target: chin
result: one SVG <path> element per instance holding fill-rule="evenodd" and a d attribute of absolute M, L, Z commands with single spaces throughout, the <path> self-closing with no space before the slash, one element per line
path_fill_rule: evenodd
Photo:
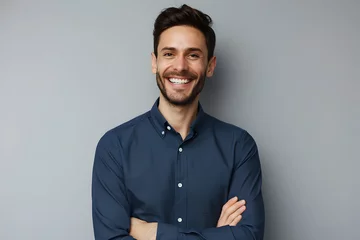
<path fill-rule="evenodd" d="M 196 96 L 179 97 L 164 96 L 165 99 L 171 104 L 177 106 L 186 106 L 190 105 L 196 100 Z"/>

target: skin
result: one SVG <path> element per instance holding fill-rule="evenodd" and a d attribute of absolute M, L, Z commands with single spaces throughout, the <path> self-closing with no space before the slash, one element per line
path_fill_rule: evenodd
<path fill-rule="evenodd" d="M 176 26 L 166 30 L 161 34 L 158 47 L 158 52 L 157 57 L 152 52 L 152 71 L 156 76 L 157 84 L 160 90 L 159 110 L 176 131 L 179 132 L 184 139 L 189 132 L 191 122 L 195 119 L 199 100 L 199 95 L 205 83 L 205 77 L 212 77 L 216 64 L 216 58 L 215 56 L 208 60 L 206 43 L 204 35 L 198 30 L 194 28 L 186 26 Z M 180 85 L 172 84 L 167 78 L 174 77 L 184 79 L 191 79 L 189 83 Z"/>
<path fill-rule="evenodd" d="M 204 86 L 206 77 L 212 77 L 216 64 L 216 57 L 214 56 L 209 59 L 205 37 L 200 31 L 192 27 L 186 26 L 175 26 L 166 30 L 161 34 L 157 51 L 157 57 L 152 52 L 152 71 L 156 76 L 156 80 L 160 91 L 159 110 L 172 127 L 185 139 L 189 132 L 191 123 L 195 119 L 199 100 L 199 96 Z M 238 197 L 233 197 L 222 207 L 222 211 L 216 227 L 221 227 L 226 225 L 235 226 L 239 223 L 246 208 L 244 200 L 239 201 Z M 156 239 L 156 235 L 158 223 L 154 222 L 149 223 L 140 219 L 135 218 L 131 218 L 131 222 L 130 235 L 136 239 L 143 240 Z M 174 84 L 169 81 L 169 78 L 186 79 L 190 80 L 188 84 Z"/>

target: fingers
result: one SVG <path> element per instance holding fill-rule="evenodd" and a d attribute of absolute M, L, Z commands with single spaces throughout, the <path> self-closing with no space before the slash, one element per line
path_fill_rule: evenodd
<path fill-rule="evenodd" d="M 240 208 L 245 205 L 245 200 L 240 200 L 242 201 L 239 201 L 235 203 L 226 210 L 227 215 L 229 216 Z"/>
<path fill-rule="evenodd" d="M 239 208 L 229 216 L 227 221 L 230 225 L 231 223 L 235 224 L 234 226 L 241 220 L 242 214 L 246 209 L 246 207 L 247 206 L 243 205 Z M 240 217 L 239 221 L 236 222 L 237 218 L 238 218 Z"/>
<path fill-rule="evenodd" d="M 246 204 L 245 200 L 237 201 L 238 199 L 239 198 L 235 197 L 231 199 L 224 205 L 217 225 L 218 227 L 223 226 L 229 225 L 234 226 L 240 221 L 242 217 L 242 214 L 246 209 L 245 203 Z"/>
<path fill-rule="evenodd" d="M 236 196 L 232 198 L 226 202 L 223 206 L 221 214 L 220 218 L 221 216 L 222 218 L 222 216 L 228 208 L 232 206 L 233 204 L 237 202 L 238 198 Z"/>
<path fill-rule="evenodd" d="M 234 197 L 229 200 L 228 200 L 226 204 L 224 204 L 223 209 L 226 209 L 231 206 L 235 203 L 236 203 L 238 199 L 236 196 Z"/>
<path fill-rule="evenodd" d="M 236 216 L 234 220 L 228 225 L 230 226 L 235 226 L 241 221 L 242 217 L 242 215 L 237 215 L 239 216 Z"/>

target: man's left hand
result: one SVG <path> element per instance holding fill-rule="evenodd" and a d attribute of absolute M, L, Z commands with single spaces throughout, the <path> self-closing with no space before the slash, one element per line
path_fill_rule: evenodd
<path fill-rule="evenodd" d="M 149 223 L 140 219 L 132 217 L 131 219 L 130 234 L 132 237 L 138 240 L 156 240 L 157 226 L 159 225 L 155 222 Z"/>

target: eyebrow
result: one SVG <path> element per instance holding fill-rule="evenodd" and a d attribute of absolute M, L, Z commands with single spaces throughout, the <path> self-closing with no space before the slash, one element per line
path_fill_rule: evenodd
<path fill-rule="evenodd" d="M 186 50 L 187 52 L 191 52 L 198 51 L 196 52 L 201 52 L 203 51 L 199 48 L 191 47 L 192 48 L 187 48 Z M 172 47 L 165 47 L 160 50 L 162 51 L 176 51 L 176 48 Z"/>

